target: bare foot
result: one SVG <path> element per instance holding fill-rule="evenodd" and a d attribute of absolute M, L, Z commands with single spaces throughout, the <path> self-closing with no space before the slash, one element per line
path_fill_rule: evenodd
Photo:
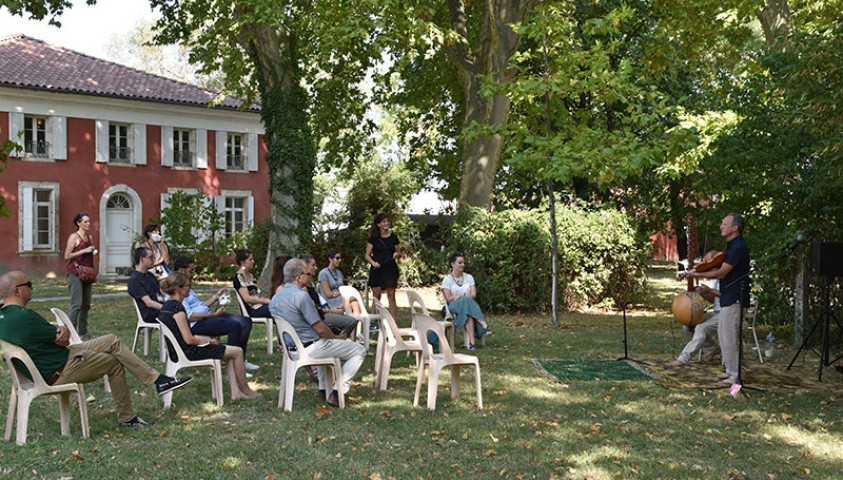
<path fill-rule="evenodd" d="M 665 364 L 666 367 L 671 368 L 677 368 L 686 366 L 687 365 L 679 360 L 675 360 Z"/>
<path fill-rule="evenodd" d="M 240 392 L 231 395 L 231 400 L 233 401 L 244 400 L 248 400 L 253 399 L 258 397 L 259 395 L 258 393 L 250 390 L 250 393 Z"/>

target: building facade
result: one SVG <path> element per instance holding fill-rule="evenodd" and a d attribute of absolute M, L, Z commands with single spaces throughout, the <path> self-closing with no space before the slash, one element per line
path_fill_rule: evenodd
<path fill-rule="evenodd" d="M 10 139 L 23 148 L 8 159 L 5 171 L 0 174 L 0 189 L 10 215 L 0 219 L 0 270 L 19 269 L 35 274 L 64 275 L 63 251 L 67 237 L 76 229 L 71 219 L 81 210 L 89 214 L 93 220 L 92 234 L 98 250 L 99 272 L 114 273 L 121 267 L 129 267 L 132 242 L 150 220 L 159 217 L 173 191 L 204 195 L 225 216 L 225 234 L 247 230 L 255 222 L 269 218 L 269 177 L 259 107 L 229 97 L 210 108 L 214 92 L 51 45 L 19 34 L 0 39 L 0 142 Z"/>

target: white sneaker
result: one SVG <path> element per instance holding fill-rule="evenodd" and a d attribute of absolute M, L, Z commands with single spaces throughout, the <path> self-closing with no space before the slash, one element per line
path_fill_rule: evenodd
<path fill-rule="evenodd" d="M 244 364 L 246 371 L 250 372 L 254 372 L 260 369 L 260 366 L 251 363 L 245 360 Z"/>
<path fill-rule="evenodd" d="M 251 379 L 255 376 L 253 374 L 246 372 L 245 375 L 246 379 Z"/>

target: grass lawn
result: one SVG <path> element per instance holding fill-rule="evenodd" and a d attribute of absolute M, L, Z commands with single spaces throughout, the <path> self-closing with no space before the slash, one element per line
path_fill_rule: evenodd
<path fill-rule="evenodd" d="M 823 388 L 757 392 L 734 398 L 723 391 L 669 390 L 652 381 L 563 383 L 545 378 L 529 361 L 534 358 L 603 359 L 622 356 L 622 315 L 618 312 L 564 313 L 561 329 L 551 329 L 549 316 L 494 315 L 489 318 L 495 334 L 475 354 L 480 358 L 485 409 L 475 410 L 473 375 L 464 369 L 462 395 L 454 402 L 448 397 L 447 374 L 441 379 L 436 412 L 411 406 L 415 380 L 411 357 L 396 355 L 387 393 L 372 390 L 374 345 L 351 392 L 352 407 L 342 410 L 317 409 L 316 388 L 301 371 L 291 414 L 276 408 L 281 354 L 267 355 L 262 325 L 254 329 L 248 359 L 262 366 L 253 383 L 262 394 L 259 400 L 227 403 L 221 410 L 211 401 L 208 375 L 201 371 L 194 382 L 174 394 L 174 407 L 166 411 L 153 390 L 134 382 L 134 400 L 139 416 L 157 422 L 151 428 L 118 429 L 111 399 L 98 382 L 87 385 L 92 439 L 81 440 L 77 414 L 72 419 L 72 437 L 60 438 L 57 401 L 49 397 L 36 400 L 30 415 L 29 443 L 22 447 L 3 442 L 0 448 L 0 478 L 152 479 L 161 478 L 327 479 L 332 478 L 384 479 L 451 478 L 620 479 L 748 479 L 843 478 L 843 430 L 841 426 L 840 375 L 827 368 Z M 673 290 L 682 285 L 669 279 L 670 270 L 655 268 L 651 275 L 652 294 L 646 304 L 628 312 L 631 356 L 645 355 L 667 361 L 685 342 L 668 310 Z M 93 334 L 114 332 L 130 344 L 136 318 L 127 298 L 95 299 L 89 325 Z M 10 382 L 4 363 L 0 368 L 0 412 L 5 419 Z M 809 355 L 795 367 L 806 376 L 815 376 L 816 358 Z M 51 305 L 67 309 L 66 302 L 30 304 L 48 318 Z M 793 352 L 779 349 L 774 360 L 785 366 Z M 399 323 L 409 324 L 408 311 L 402 310 Z M 37 286 L 34 296 L 45 295 Z"/>

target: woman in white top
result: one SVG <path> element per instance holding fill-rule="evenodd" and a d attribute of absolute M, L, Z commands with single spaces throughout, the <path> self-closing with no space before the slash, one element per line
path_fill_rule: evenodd
<path fill-rule="evenodd" d="M 459 254 L 450 255 L 448 260 L 452 272 L 444 278 L 441 288 L 449 309 L 454 318 L 455 327 L 464 329 L 464 347 L 470 350 L 475 350 L 474 337 L 481 338 L 491 332 L 479 305 L 476 301 L 477 289 L 473 276 L 465 272 L 465 261 L 463 255 Z"/>

